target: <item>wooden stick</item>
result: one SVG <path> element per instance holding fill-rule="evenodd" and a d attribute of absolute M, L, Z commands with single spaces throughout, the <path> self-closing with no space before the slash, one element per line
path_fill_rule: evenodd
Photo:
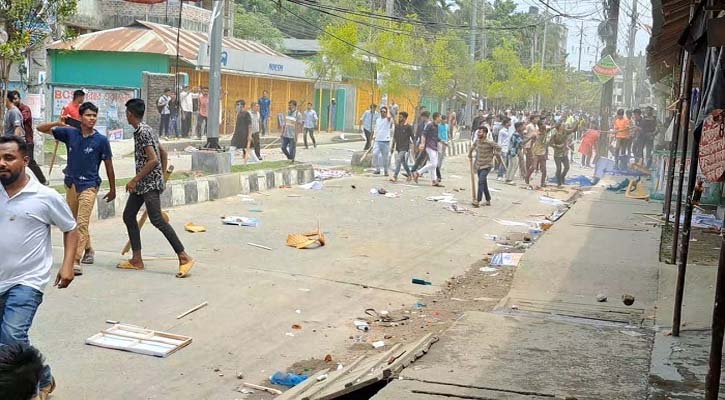
<path fill-rule="evenodd" d="M 470 158 L 470 172 L 472 192 L 472 201 L 475 203 L 477 199 L 477 189 L 475 181 L 474 172 L 474 160 Z"/>
<path fill-rule="evenodd" d="M 54 151 L 51 160 L 49 168 L 48 176 L 48 180 L 50 180 L 50 176 L 52 173 L 53 167 L 55 163 L 57 153 L 59 145 L 59 141 L 56 140 L 55 142 Z"/>
<path fill-rule="evenodd" d="M 272 250 L 272 248 L 265 246 L 249 242 L 247 244 L 251 246 L 267 250 Z"/>
<path fill-rule="evenodd" d="M 180 319 L 186 316 L 187 315 L 192 313 L 198 310 L 207 306 L 209 302 L 205 301 L 204 302 L 192 308 L 177 316 L 176 319 Z"/>
<path fill-rule="evenodd" d="M 245 382 L 244 384 L 243 382 L 243 386 L 253 389 L 264 391 L 277 395 L 281 395 L 283 392 L 279 390 L 262 386 L 257 385 Z"/>

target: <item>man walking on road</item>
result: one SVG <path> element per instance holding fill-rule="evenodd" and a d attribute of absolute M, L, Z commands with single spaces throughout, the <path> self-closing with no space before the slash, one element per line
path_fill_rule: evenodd
<path fill-rule="evenodd" d="M 391 115 L 388 114 L 387 107 L 382 106 L 380 110 L 380 118 L 377 119 L 375 126 L 373 154 L 373 159 L 376 169 L 375 174 L 380 174 L 380 170 L 382 166 L 385 177 L 389 176 L 388 170 L 390 161 L 390 148 L 391 134 L 393 129 L 394 121 Z"/>
<path fill-rule="evenodd" d="M 408 113 L 402 110 L 399 114 L 398 124 L 395 127 L 391 154 L 395 154 L 395 169 L 393 177 L 391 181 L 395 183 L 398 179 L 398 177 L 402 163 L 407 173 L 407 181 L 411 181 L 412 177 L 407 158 L 413 139 L 413 127 L 407 123 Z"/>
<path fill-rule="evenodd" d="M 309 149 L 308 144 L 307 137 L 309 133 L 311 140 L 314 148 L 316 148 L 316 141 L 314 135 L 314 131 L 318 123 L 318 117 L 316 111 L 312 107 L 312 103 L 307 103 L 307 108 L 304 114 L 304 141 L 305 149 Z"/>
<path fill-rule="evenodd" d="M 296 154 L 296 142 L 299 132 L 299 128 L 303 122 L 302 114 L 297 109 L 297 102 L 294 100 L 290 100 L 288 104 L 288 111 L 284 121 L 281 137 L 282 142 L 281 147 L 282 151 L 289 161 L 294 162 Z"/>
<path fill-rule="evenodd" d="M 181 92 L 179 96 L 179 101 L 180 103 L 182 123 L 181 136 L 188 139 L 190 133 L 192 120 L 193 106 L 193 102 L 195 95 L 192 90 L 189 86 L 185 86 Z"/>
<path fill-rule="evenodd" d="M 259 110 L 259 103 L 253 103 L 252 108 L 250 112 L 251 122 L 251 146 L 254 150 L 257 161 L 261 161 L 262 159 L 261 155 L 260 140 L 260 128 L 261 118 Z"/>
<path fill-rule="evenodd" d="M 21 113 L 23 119 L 22 123 L 24 132 L 24 137 L 26 142 L 29 160 L 29 167 L 39 182 L 47 186 L 49 184 L 40 167 L 34 159 L 34 136 L 32 112 L 29 106 L 21 102 L 21 98 L 18 91 L 11 91 L 13 98 L 13 103 L 17 106 Z"/>
<path fill-rule="evenodd" d="M 631 123 L 629 119 L 625 117 L 625 113 L 623 109 L 619 109 L 617 112 L 616 117 L 613 123 L 614 125 L 616 142 L 617 142 L 615 150 L 615 164 L 617 169 L 623 169 L 627 167 L 629 159 L 629 147 L 631 143 L 630 136 L 630 125 Z M 626 157 L 626 161 L 622 159 Z"/>
<path fill-rule="evenodd" d="M 425 166 L 418 171 L 414 172 L 413 178 L 417 184 L 417 182 L 419 177 L 426 172 L 431 172 L 431 177 L 432 185 L 438 187 L 444 187 L 439 183 L 436 171 L 438 164 L 438 146 L 439 138 L 438 125 L 441 120 L 441 116 L 439 112 L 435 112 L 432 117 L 432 121 L 427 123 L 424 129 L 422 140 L 419 146 L 420 151 L 425 151 L 428 157 L 428 161 Z"/>
<path fill-rule="evenodd" d="M 524 127 L 524 122 L 516 122 L 514 126 L 514 131 L 509 140 L 508 150 L 505 154 L 507 157 L 507 166 L 505 183 L 512 185 L 519 167 L 520 154 L 522 151 Z"/>
<path fill-rule="evenodd" d="M 106 136 L 100 134 L 95 128 L 97 120 L 98 109 L 93 103 L 87 102 L 81 105 L 79 109 L 81 116 L 81 129 L 65 125 L 63 121 L 43 124 L 37 127 L 38 131 L 47 134 L 52 134 L 55 139 L 64 143 L 68 149 L 68 163 L 65 174 L 66 199 L 77 222 L 80 238 L 75 256 L 77 261 L 74 270 L 77 275 L 83 275 L 81 264 L 93 264 L 95 254 L 92 246 L 89 228 L 92 213 L 101 183 L 99 173 L 100 163 L 104 163 L 110 190 L 103 198 L 108 202 L 114 201 L 116 194 L 116 184 L 110 144 Z"/>
<path fill-rule="evenodd" d="M 9 137 L 13 136 L 24 137 L 25 133 L 23 123 L 23 115 L 14 102 L 14 95 L 12 91 L 7 93 L 5 102 L 6 109 L 4 119 L 4 136 Z"/>
<path fill-rule="evenodd" d="M 485 205 L 490 206 L 491 198 L 487 181 L 487 177 L 493 167 L 494 157 L 500 158 L 500 146 L 496 143 L 488 139 L 488 128 L 482 125 L 476 133 L 477 139 L 474 146 L 470 148 L 468 156 L 470 160 L 473 160 L 473 153 L 476 152 L 476 157 L 474 163 L 474 170 L 478 177 L 478 183 L 477 200 L 471 204 L 475 207 L 479 207 L 480 203 L 485 196 L 486 201 Z"/>
<path fill-rule="evenodd" d="M 162 216 L 160 195 L 165 188 L 164 173 L 167 169 L 167 155 L 165 151 L 160 145 L 157 137 L 149 126 L 142 122 L 145 112 L 145 105 L 142 99 L 131 99 L 126 104 L 126 112 L 128 123 L 135 128 L 134 137 L 134 154 L 136 170 L 136 174 L 126 186 L 129 196 L 123 214 L 123 220 L 127 229 L 132 251 L 132 258 L 117 265 L 119 269 L 144 270 L 144 264 L 141 251 L 140 227 L 136 218 L 141 206 L 145 205 L 149 220 L 164 236 L 171 245 L 179 260 L 179 270 L 176 275 L 177 279 L 187 277 L 195 262 L 185 251 L 183 245 L 172 227 Z"/>
<path fill-rule="evenodd" d="M 196 138 L 201 140 L 202 136 L 207 136 L 208 104 L 209 106 L 209 89 L 205 87 L 202 89 L 202 93 L 198 96 L 198 100 L 199 108 L 197 121 L 196 126 Z"/>
<path fill-rule="evenodd" d="M 233 136 L 231 140 L 231 146 L 242 150 L 244 159 L 246 160 L 248 156 L 248 148 L 250 148 L 250 137 L 249 137 L 252 121 L 251 115 L 245 108 L 245 100 L 241 100 L 237 101 L 237 110 L 238 112 Z"/>
<path fill-rule="evenodd" d="M 0 243 L 0 313 L 0 346 L 9 346 L 17 344 L 29 345 L 28 332 L 38 309 L 43 300 L 43 292 L 51 277 L 53 255 L 50 226 L 55 224 L 63 233 L 64 256 L 61 267 L 55 279 L 54 285 L 61 289 L 69 286 L 74 277 L 73 266 L 78 239 L 75 220 L 68 206 L 55 190 L 45 187 L 25 173 L 29 158 L 25 142 L 20 137 L 0 137 L 0 230 L 3 234 L 3 239 Z M 40 375 L 37 399 L 46 400 L 56 385 L 49 366 L 45 364 Z"/>
<path fill-rule="evenodd" d="M 266 136 L 269 131 L 269 122 L 271 111 L 271 100 L 269 96 L 269 92 L 264 89 L 262 97 L 258 101 L 260 109 L 261 123 L 261 132 L 262 136 Z"/>
<path fill-rule="evenodd" d="M 366 142 L 363 150 L 366 150 L 370 149 L 372 142 L 373 128 L 377 122 L 380 117 L 380 115 L 375 111 L 377 107 L 375 104 L 371 104 L 370 108 L 364 112 L 360 119 L 360 121 L 363 131 Z"/>
<path fill-rule="evenodd" d="M 509 167 L 508 157 L 507 156 L 511 137 L 513 133 L 513 130 L 511 126 L 511 120 L 507 117 L 502 117 L 502 124 L 499 130 L 496 141 L 501 149 L 501 154 L 503 155 L 497 169 L 497 180 L 504 180 L 504 173 Z"/>

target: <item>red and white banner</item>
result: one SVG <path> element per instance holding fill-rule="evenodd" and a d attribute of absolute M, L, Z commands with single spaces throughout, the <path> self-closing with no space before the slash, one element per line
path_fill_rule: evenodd
<path fill-rule="evenodd" d="M 716 110 L 704 119 L 699 152 L 699 161 L 701 170 L 705 178 L 709 182 L 719 182 L 725 180 L 725 122 L 723 118 L 722 110 Z"/>

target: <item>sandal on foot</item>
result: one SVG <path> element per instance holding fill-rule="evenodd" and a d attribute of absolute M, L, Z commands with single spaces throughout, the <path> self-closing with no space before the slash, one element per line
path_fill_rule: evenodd
<path fill-rule="evenodd" d="M 115 266 L 119 269 L 134 270 L 142 270 L 145 268 L 142 266 L 137 266 L 133 264 L 130 261 L 126 260 L 119 263 Z"/>
<path fill-rule="evenodd" d="M 81 266 L 79 265 L 81 264 L 76 264 L 73 269 L 75 277 L 76 276 L 78 276 L 83 275 L 83 271 Z"/>
<path fill-rule="evenodd" d="M 175 276 L 178 278 L 184 278 L 188 276 L 189 272 L 195 264 L 195 260 L 191 260 L 189 263 L 183 264 L 179 266 L 179 271 Z"/>
<path fill-rule="evenodd" d="M 81 260 L 81 264 L 94 264 L 94 256 L 95 254 L 93 250 L 91 250 L 85 252 Z"/>

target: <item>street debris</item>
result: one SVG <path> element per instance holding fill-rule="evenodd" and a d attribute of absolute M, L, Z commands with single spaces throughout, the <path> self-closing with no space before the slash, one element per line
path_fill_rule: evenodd
<path fill-rule="evenodd" d="M 320 245 L 317 247 L 323 247 L 326 243 L 326 238 L 324 234 L 320 229 L 318 224 L 318 228 L 316 232 L 305 233 L 299 234 L 289 234 L 287 240 L 287 245 L 294 248 L 301 249 L 310 248 L 311 245 L 317 243 Z"/>
<path fill-rule="evenodd" d="M 246 243 L 250 246 L 259 248 L 267 250 L 272 250 L 272 248 L 258 244 L 250 242 Z"/>
<path fill-rule="evenodd" d="M 457 202 L 453 194 L 445 193 L 443 195 L 437 196 L 431 196 L 426 198 L 427 201 L 442 202 L 440 203 L 449 204 L 456 204 Z"/>
<path fill-rule="evenodd" d="M 207 306 L 209 302 L 205 301 L 204 302 L 192 308 L 177 316 L 176 319 L 180 319 L 198 310 Z"/>
<path fill-rule="evenodd" d="M 248 195 L 244 195 L 241 194 L 236 196 L 239 197 L 242 202 L 248 202 L 253 203 L 257 201 L 252 197 Z"/>
<path fill-rule="evenodd" d="M 596 297 L 597 302 L 606 302 L 607 300 L 607 296 L 604 294 L 598 294 Z"/>
<path fill-rule="evenodd" d="M 348 171 L 335 169 L 314 169 L 314 175 L 316 180 L 325 180 L 341 178 L 346 177 L 351 175 Z"/>
<path fill-rule="evenodd" d="M 370 328 L 368 323 L 366 321 L 358 320 L 354 320 L 353 322 L 356 328 L 356 329 L 367 332 Z"/>
<path fill-rule="evenodd" d="M 86 344 L 107 348 L 131 352 L 159 357 L 165 357 L 189 345 L 193 341 L 191 337 L 173 334 L 139 327 L 133 325 L 117 324 L 86 339 Z"/>
<path fill-rule="evenodd" d="M 315 180 L 306 184 L 301 185 L 297 186 L 302 189 L 313 190 L 322 190 L 324 187 L 323 183 L 320 181 Z"/>
<path fill-rule="evenodd" d="M 205 227 L 200 225 L 196 225 L 192 222 L 189 222 L 183 226 L 187 232 L 193 233 L 197 233 L 206 232 L 206 228 Z"/>
<path fill-rule="evenodd" d="M 488 234 L 484 234 L 484 238 L 488 240 L 496 241 L 499 240 L 499 236 L 497 235 Z"/>
<path fill-rule="evenodd" d="M 497 223 L 504 226 L 518 226 L 529 227 L 528 223 L 519 222 L 507 220 L 498 219 L 494 218 L 493 220 Z"/>
<path fill-rule="evenodd" d="M 294 324 L 290 327 L 294 330 L 302 330 L 302 326 L 298 324 Z"/>
<path fill-rule="evenodd" d="M 451 204 L 448 206 L 443 208 L 445 209 L 452 212 L 457 213 L 467 213 L 471 211 L 467 208 L 454 203 L 455 204 Z"/>
<path fill-rule="evenodd" d="M 273 374 L 269 379 L 272 384 L 290 387 L 293 387 L 304 381 L 308 379 L 308 375 L 299 375 L 291 373 L 287 373 L 278 371 Z"/>
<path fill-rule="evenodd" d="M 523 255 L 523 253 L 498 253 L 493 256 L 490 263 L 491 265 L 500 266 L 517 266 Z"/>
<path fill-rule="evenodd" d="M 378 349 L 386 346 L 384 341 L 377 341 L 372 343 L 373 348 Z"/>
<path fill-rule="evenodd" d="M 221 216 L 222 223 L 226 225 L 233 225 L 251 227 L 257 227 L 259 224 L 259 220 L 255 218 L 248 217 L 234 216 Z"/>
<path fill-rule="evenodd" d="M 412 282 L 413 284 L 426 285 L 432 285 L 432 283 L 428 281 L 418 278 L 412 278 Z"/>
<path fill-rule="evenodd" d="M 623 294 L 625 295 L 622 295 L 622 299 L 623 303 L 627 306 L 631 306 L 635 301 L 635 297 L 631 295 L 627 294 Z"/>
<path fill-rule="evenodd" d="M 498 271 L 498 269 L 490 267 L 481 267 L 479 270 L 482 272 L 494 272 Z"/>
<path fill-rule="evenodd" d="M 540 196 L 539 199 L 540 203 L 549 205 L 554 206 L 564 206 L 569 204 L 565 202 L 564 201 L 546 196 Z"/>
<path fill-rule="evenodd" d="M 245 382 L 244 384 L 243 382 L 243 386 L 253 389 L 264 391 L 276 395 L 281 395 L 283 392 L 277 389 L 271 388 L 266 387 Z"/>

